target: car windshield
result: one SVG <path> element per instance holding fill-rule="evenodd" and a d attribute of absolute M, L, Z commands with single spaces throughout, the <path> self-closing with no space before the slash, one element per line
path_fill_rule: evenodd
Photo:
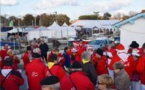
<path fill-rule="evenodd" d="M 95 41 L 90 41 L 89 44 L 94 45 L 100 45 L 102 42 L 102 40 L 93 40 Z"/>

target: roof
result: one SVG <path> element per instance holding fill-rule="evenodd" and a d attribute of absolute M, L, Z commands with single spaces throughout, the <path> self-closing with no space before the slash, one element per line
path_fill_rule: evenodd
<path fill-rule="evenodd" d="M 112 25 L 116 23 L 117 22 L 119 22 L 119 20 L 78 20 L 78 21 L 72 24 L 71 26 L 77 26 L 75 27 L 79 26 L 83 26 L 83 28 L 94 28 L 95 26 L 98 27 L 107 27 Z"/>
<path fill-rule="evenodd" d="M 125 20 L 123 20 L 112 25 L 113 26 L 118 28 L 122 26 L 123 25 L 127 24 L 128 23 L 134 24 L 134 21 L 137 19 L 143 17 L 141 18 L 145 18 L 145 13 L 141 13 L 137 14 Z"/>

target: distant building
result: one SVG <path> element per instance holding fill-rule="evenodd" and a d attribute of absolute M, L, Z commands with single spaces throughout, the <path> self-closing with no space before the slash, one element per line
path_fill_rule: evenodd
<path fill-rule="evenodd" d="M 145 39 L 144 41 L 145 35 L 145 13 L 140 13 L 138 14 L 137 14 L 127 19 L 114 24 L 113 26 L 119 29 L 121 33 L 120 36 L 121 40 L 120 42 L 125 46 L 126 50 L 128 49 L 131 42 L 133 41 L 137 41 L 141 47 L 143 44 L 144 42 L 145 44 Z"/>

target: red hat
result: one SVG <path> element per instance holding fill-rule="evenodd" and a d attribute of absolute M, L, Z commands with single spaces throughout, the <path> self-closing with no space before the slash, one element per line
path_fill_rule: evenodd
<path fill-rule="evenodd" d="M 118 46 L 116 48 L 118 52 L 124 52 L 124 48 L 125 49 L 123 45 L 122 44 L 118 44 Z"/>

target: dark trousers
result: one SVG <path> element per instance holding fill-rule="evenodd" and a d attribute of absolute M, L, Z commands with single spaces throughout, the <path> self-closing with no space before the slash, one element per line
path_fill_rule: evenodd
<path fill-rule="evenodd" d="M 42 59 L 46 62 L 47 62 L 47 53 L 42 53 L 44 54 L 41 54 Z"/>

